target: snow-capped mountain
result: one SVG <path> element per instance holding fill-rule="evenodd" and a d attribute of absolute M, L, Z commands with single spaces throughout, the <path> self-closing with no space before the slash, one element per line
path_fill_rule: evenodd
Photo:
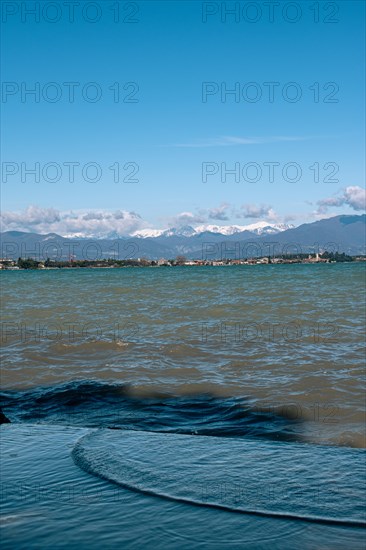
<path fill-rule="evenodd" d="M 153 230 L 140 231 L 140 237 L 131 235 L 117 238 L 102 238 L 97 240 L 91 237 L 69 238 L 53 233 L 43 234 L 15 231 L 1 233 L 1 250 L 0 257 L 16 259 L 27 255 L 41 259 L 47 258 L 69 260 L 71 249 L 77 259 L 95 259 L 112 258 L 119 259 L 140 258 L 157 259 L 161 258 L 172 259 L 179 255 L 185 255 L 188 259 L 221 258 L 228 252 L 239 249 L 239 254 L 245 254 L 246 243 L 255 243 L 254 250 L 258 250 L 258 255 L 268 255 L 268 244 L 275 246 L 276 253 L 288 249 L 288 244 L 296 244 L 302 252 L 311 253 L 336 247 L 336 251 L 360 255 L 366 255 L 365 240 L 366 215 L 342 215 L 286 229 L 286 225 L 270 224 L 264 221 L 246 226 L 201 226 L 194 229 L 189 226 L 177 229 Z M 193 232 L 191 236 L 182 236 L 182 232 L 187 235 Z M 275 236 L 269 236 L 271 232 L 276 232 Z M 92 243 L 89 249 L 88 242 Z M 261 233 L 256 235 L 256 231 Z"/>
<path fill-rule="evenodd" d="M 143 238 L 155 238 L 161 236 L 164 232 L 166 230 L 160 229 L 154 229 L 146 228 L 148 229 L 143 229 L 136 231 L 131 234 L 132 237 Z"/>
<path fill-rule="evenodd" d="M 190 226 L 182 226 L 178 228 L 158 229 L 143 229 L 135 232 L 131 235 L 132 237 L 147 238 L 155 238 L 163 236 L 163 237 L 180 236 L 190 237 L 197 234 L 195 229 Z"/>
<path fill-rule="evenodd" d="M 267 234 L 275 234 L 286 230 L 294 227 L 293 225 L 281 224 L 272 224 L 268 222 L 264 221 L 259 222 L 243 226 L 237 225 L 226 226 L 208 225 L 202 225 L 195 228 L 197 234 L 207 231 L 224 235 L 231 235 L 245 231 L 249 231 L 258 235 Z"/>
<path fill-rule="evenodd" d="M 209 224 L 200 225 L 194 228 L 190 226 L 183 226 L 178 228 L 160 229 L 145 229 L 134 232 L 131 236 L 141 238 L 152 238 L 177 236 L 190 237 L 195 235 L 199 235 L 205 232 L 209 232 L 226 236 L 232 235 L 236 233 L 240 233 L 244 231 L 248 231 L 258 235 L 265 235 L 276 234 L 294 227 L 292 224 L 273 224 L 265 221 L 261 221 L 255 223 L 243 226 L 239 225 L 221 226 Z"/>

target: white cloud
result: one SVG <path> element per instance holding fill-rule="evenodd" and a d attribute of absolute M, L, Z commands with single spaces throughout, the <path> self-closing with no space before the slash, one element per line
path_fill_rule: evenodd
<path fill-rule="evenodd" d="M 315 214 L 325 214 L 329 208 L 334 207 L 338 207 L 346 205 L 353 209 L 357 211 L 365 210 L 366 206 L 366 190 L 358 186 L 349 186 L 342 190 L 342 194 L 338 196 L 331 197 L 321 200 L 317 202 L 318 208 Z"/>
<path fill-rule="evenodd" d="M 194 212 L 188 211 L 182 212 L 175 216 L 170 218 L 168 222 L 169 226 L 178 228 L 187 225 L 193 226 L 197 224 L 207 223 L 208 219 L 225 221 L 229 220 L 229 216 L 228 211 L 231 206 L 227 203 L 222 203 L 220 206 L 209 209 L 198 209 Z"/>
<path fill-rule="evenodd" d="M 265 220 L 268 222 L 277 223 L 281 221 L 279 216 L 270 205 L 243 204 L 239 209 L 235 209 L 231 204 L 224 202 L 220 206 L 207 209 L 199 209 L 196 213 L 190 212 L 183 212 L 172 218 L 170 218 L 169 226 L 178 228 L 184 225 L 194 226 L 197 224 L 205 224 L 209 222 L 209 220 L 228 221 L 232 218 L 248 218 Z M 288 219 L 292 219 L 292 216 L 288 216 Z"/>
<path fill-rule="evenodd" d="M 210 209 L 208 212 L 208 217 L 209 219 L 225 221 L 229 220 L 228 210 L 230 206 L 228 203 L 222 203 L 219 207 Z"/>
<path fill-rule="evenodd" d="M 127 235 L 146 225 L 137 213 L 119 210 L 113 212 L 101 210 L 79 211 L 67 211 L 61 212 L 52 208 L 40 208 L 36 206 L 30 206 L 21 212 L 4 212 L 1 216 L 1 231 L 8 231 L 13 230 L 45 234 L 50 233 L 55 233 L 65 236 L 96 237 L 98 238 L 107 237 L 113 235 Z"/>
<path fill-rule="evenodd" d="M 24 224 L 28 226 L 36 226 L 40 224 L 49 224 L 58 223 L 60 220 L 60 212 L 52 208 L 45 208 L 43 209 L 36 206 L 29 206 L 25 211 L 21 212 L 4 212 L 1 217 L 2 223 L 7 226 L 18 226 Z"/>
<path fill-rule="evenodd" d="M 268 205 L 244 204 L 236 213 L 236 218 L 251 218 L 256 219 L 263 218 L 268 221 L 277 222 L 278 220 L 278 216 L 272 207 Z"/>
<path fill-rule="evenodd" d="M 206 219 L 203 217 L 202 213 L 194 213 L 187 211 L 186 212 L 182 212 L 176 216 L 170 219 L 169 225 L 172 227 L 180 227 L 184 225 L 189 225 L 201 223 L 205 223 Z"/>
<path fill-rule="evenodd" d="M 284 142 L 301 141 L 309 138 L 306 137 L 296 136 L 273 136 L 251 137 L 229 136 L 221 136 L 217 138 L 213 138 L 203 139 L 188 143 L 174 144 L 174 147 L 200 148 L 207 147 L 228 146 L 247 145 L 251 145 L 271 143 Z"/>

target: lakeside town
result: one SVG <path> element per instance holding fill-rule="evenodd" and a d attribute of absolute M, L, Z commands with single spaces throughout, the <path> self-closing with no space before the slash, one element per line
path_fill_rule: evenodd
<path fill-rule="evenodd" d="M 91 260 L 80 260 L 73 258 L 63 261 L 56 260 L 48 258 L 42 262 L 32 258 L 19 258 L 16 260 L 4 258 L 0 258 L 0 270 L 49 269 L 72 268 L 113 268 L 136 267 L 165 267 L 188 266 L 219 266 L 252 265 L 295 264 L 341 263 L 366 261 L 366 255 L 356 256 L 350 256 L 344 253 L 325 252 L 321 253 L 290 255 L 281 255 L 274 257 L 267 256 L 254 258 L 234 259 L 229 258 L 212 260 L 198 259 L 188 259 L 184 256 L 178 256 L 174 259 L 168 259 L 151 260 L 144 258 L 117 260 L 112 258 Z"/>

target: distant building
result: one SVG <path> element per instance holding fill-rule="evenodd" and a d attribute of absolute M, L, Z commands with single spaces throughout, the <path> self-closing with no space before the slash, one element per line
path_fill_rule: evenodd
<path fill-rule="evenodd" d="M 162 258 L 158 260 L 157 263 L 158 266 L 171 266 L 171 263 L 167 260 L 163 258 Z"/>

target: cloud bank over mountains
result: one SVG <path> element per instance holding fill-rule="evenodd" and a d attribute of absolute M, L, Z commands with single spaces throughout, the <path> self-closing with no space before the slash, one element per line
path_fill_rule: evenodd
<path fill-rule="evenodd" d="M 126 235 L 132 233 L 144 225 L 142 219 L 137 213 L 122 210 L 110 211 L 101 210 L 97 211 L 92 210 L 88 211 L 66 211 L 62 212 L 52 208 L 42 208 L 35 206 L 30 206 L 22 212 L 4 212 L 1 217 L 1 230 L 6 231 L 13 230 L 39 233 L 43 234 L 50 233 L 56 233 L 63 236 L 94 237 L 99 237 L 115 235 Z"/>
<path fill-rule="evenodd" d="M 228 227 L 241 229 L 257 224 L 259 229 L 268 226 L 274 227 L 281 231 L 288 226 L 289 221 L 296 222 L 297 215 L 279 216 L 271 205 L 246 203 L 237 208 L 224 201 L 217 207 L 207 209 L 198 209 L 194 212 L 186 211 L 166 218 L 165 229 L 156 229 L 136 212 L 119 209 L 113 211 L 105 210 L 79 210 L 61 211 L 54 208 L 42 208 L 38 206 L 29 206 L 23 212 L 6 211 L 1 214 L 1 231 L 22 231 L 42 234 L 55 233 L 66 237 L 107 238 L 140 234 L 147 236 L 154 236 L 173 228 L 178 229 L 187 226 L 201 232 L 206 230 L 211 231 L 213 227 L 220 228 L 220 232 L 227 232 Z M 365 210 L 366 202 L 365 189 L 358 186 L 348 186 L 333 196 L 317 201 L 316 210 L 308 216 L 310 222 L 320 216 L 327 217 L 330 209 L 345 207 L 358 212 Z M 252 220 L 244 225 L 233 225 L 234 219 L 241 220 Z M 219 225 L 212 224 L 219 221 Z"/>

